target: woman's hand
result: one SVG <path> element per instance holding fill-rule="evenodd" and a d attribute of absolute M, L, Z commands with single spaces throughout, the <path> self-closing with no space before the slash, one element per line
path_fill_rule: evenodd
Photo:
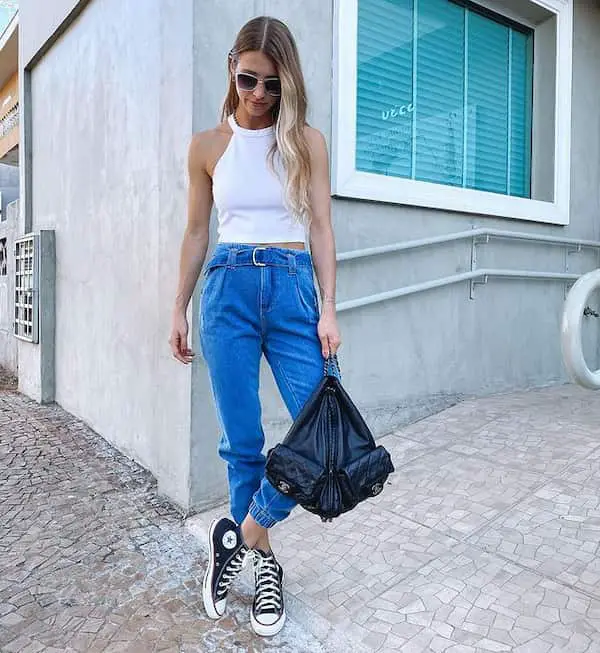
<path fill-rule="evenodd" d="M 325 304 L 322 311 L 317 330 L 319 338 L 321 342 L 322 354 L 324 358 L 328 358 L 330 354 L 336 354 L 341 344 L 341 338 L 334 305 Z"/>
<path fill-rule="evenodd" d="M 171 335 L 169 339 L 172 354 L 174 358 L 185 364 L 191 363 L 195 355 L 188 347 L 187 342 L 189 328 L 186 313 L 177 309 L 173 314 Z"/>

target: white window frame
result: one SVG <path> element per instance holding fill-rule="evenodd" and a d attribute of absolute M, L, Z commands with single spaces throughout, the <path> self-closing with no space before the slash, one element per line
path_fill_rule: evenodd
<path fill-rule="evenodd" d="M 555 101 L 553 186 L 547 196 L 553 198 L 546 200 L 524 198 L 434 183 L 370 173 L 356 170 L 357 42 L 358 0 L 334 0 L 334 62 L 332 152 L 332 194 L 337 197 L 359 199 L 510 218 L 562 225 L 569 224 L 570 202 L 571 106 L 573 25 L 573 0 L 521 0 L 553 13 L 556 21 L 556 68 L 554 96 Z M 514 15 L 502 10 L 503 2 L 496 0 L 481 0 L 479 4 L 514 19 Z M 534 55 L 534 104 L 533 109 L 534 155 L 535 160 L 536 116 L 536 65 Z M 535 177 L 535 162 L 532 158 L 532 171 Z M 545 96 L 553 89 L 545 89 Z"/>

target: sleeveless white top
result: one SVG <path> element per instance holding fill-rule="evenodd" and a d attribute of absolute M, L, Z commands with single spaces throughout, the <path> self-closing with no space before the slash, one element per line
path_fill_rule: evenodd
<path fill-rule="evenodd" d="M 286 206 L 284 189 L 280 179 L 272 170 L 267 160 L 267 156 L 275 138 L 274 126 L 253 130 L 240 127 L 230 115 L 228 121 L 233 133 L 226 149 L 214 168 L 212 181 L 214 202 L 218 212 L 218 242 L 249 243 L 305 242 L 305 227 L 294 219 Z M 277 168 L 280 178 L 285 175 L 280 163 Z"/>

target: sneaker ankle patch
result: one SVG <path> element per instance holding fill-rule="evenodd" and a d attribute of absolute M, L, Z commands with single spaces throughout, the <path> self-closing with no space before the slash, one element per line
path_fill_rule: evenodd
<path fill-rule="evenodd" d="M 232 550 L 236 548 L 238 541 L 237 535 L 234 530 L 229 530 L 224 533 L 222 540 L 222 546 L 228 550 Z"/>

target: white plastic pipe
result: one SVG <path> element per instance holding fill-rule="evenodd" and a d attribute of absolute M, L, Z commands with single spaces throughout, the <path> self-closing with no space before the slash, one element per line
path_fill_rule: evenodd
<path fill-rule="evenodd" d="M 600 389 L 600 370 L 592 372 L 586 364 L 582 348 L 582 326 L 584 310 L 592 293 L 600 287 L 600 268 L 583 276 L 574 284 L 566 299 L 563 314 L 561 332 L 561 343 L 564 362 L 568 373 L 573 380 L 584 387 L 595 390 Z"/>

